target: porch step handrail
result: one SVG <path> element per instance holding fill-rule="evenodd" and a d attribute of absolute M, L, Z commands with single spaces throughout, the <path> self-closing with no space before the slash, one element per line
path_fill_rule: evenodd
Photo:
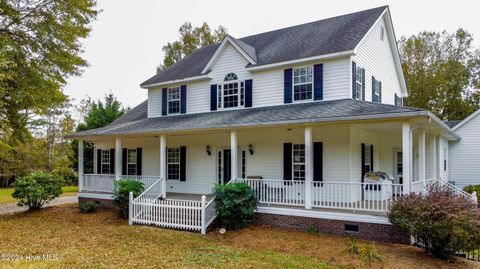
<path fill-rule="evenodd" d="M 438 179 L 433 182 L 438 182 L 440 185 L 445 187 L 449 189 L 454 195 L 458 195 L 463 196 L 472 200 L 473 202 L 478 203 L 476 192 L 475 192 L 471 194 L 466 192 L 460 188 L 446 181 L 445 181 Z"/>
<path fill-rule="evenodd" d="M 134 199 L 132 200 L 134 201 L 138 201 L 144 199 L 152 199 L 154 200 L 160 198 L 162 194 L 162 182 L 164 179 L 162 178 L 160 178 L 156 181 L 146 189 L 137 197 Z"/>

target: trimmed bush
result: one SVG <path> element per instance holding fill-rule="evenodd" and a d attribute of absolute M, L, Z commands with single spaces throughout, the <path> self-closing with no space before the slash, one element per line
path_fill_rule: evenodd
<path fill-rule="evenodd" d="M 42 172 L 33 172 L 26 176 L 19 178 L 14 184 L 14 192 L 12 193 L 12 197 L 18 200 L 18 206 L 28 206 L 31 210 L 35 209 L 39 209 L 45 204 L 54 199 L 62 194 L 62 190 L 63 180 L 55 179 L 51 174 Z"/>
<path fill-rule="evenodd" d="M 257 200 L 251 188 L 243 182 L 235 182 L 227 185 L 216 184 L 214 188 L 215 201 L 216 205 L 217 217 L 219 220 L 226 228 L 234 230 L 243 228 L 248 220 L 252 220 L 254 215 L 254 210 L 257 204 Z"/>
<path fill-rule="evenodd" d="M 97 208 L 97 204 L 95 202 L 91 201 L 86 201 L 88 202 L 82 202 L 78 203 L 78 208 L 81 213 L 91 213 L 95 212 L 96 208 Z"/>
<path fill-rule="evenodd" d="M 114 204 L 121 217 L 127 219 L 128 217 L 129 197 L 129 193 L 132 191 L 134 198 L 140 195 L 144 190 L 144 185 L 141 181 L 127 180 L 121 180 L 115 181 Z"/>
<path fill-rule="evenodd" d="M 468 193 L 471 194 L 474 192 L 476 192 L 477 196 L 477 200 L 480 204 L 480 185 L 469 185 L 465 187 L 464 186 L 463 190 Z"/>
<path fill-rule="evenodd" d="M 458 250 L 469 251 L 479 247 L 480 245 L 480 211 L 471 199 L 461 196 L 454 195 L 448 188 L 435 184 L 429 186 L 425 194 L 420 194 L 412 193 L 400 198 L 391 205 L 389 213 L 390 222 L 395 226 L 409 233 L 414 236 L 420 245 L 424 246 L 425 250 L 434 256 L 439 258 L 446 259 L 451 258 Z"/>

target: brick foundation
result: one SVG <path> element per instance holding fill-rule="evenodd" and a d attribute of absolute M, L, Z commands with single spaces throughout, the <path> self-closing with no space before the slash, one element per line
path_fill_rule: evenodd
<path fill-rule="evenodd" d="M 83 202 L 92 201 L 96 202 L 99 206 L 99 207 L 112 209 L 116 208 L 114 206 L 113 200 L 109 199 L 88 198 L 83 197 L 79 197 L 78 200 L 79 203 Z"/>
<path fill-rule="evenodd" d="M 321 233 L 325 233 L 346 236 L 355 235 L 357 238 L 371 240 L 394 243 L 410 244 L 410 236 L 406 233 L 397 229 L 391 225 L 387 224 L 380 224 L 334 220 L 326 219 L 303 217 L 282 215 L 261 213 L 255 213 L 255 223 L 262 225 L 271 225 L 274 227 L 290 229 L 302 231 L 306 231 L 310 228 L 316 228 Z M 359 227 L 357 232 L 350 232 L 345 230 L 345 225 L 354 225 L 353 228 Z"/>

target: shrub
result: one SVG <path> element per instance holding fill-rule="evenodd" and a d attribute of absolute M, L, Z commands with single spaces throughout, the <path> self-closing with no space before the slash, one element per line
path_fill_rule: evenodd
<path fill-rule="evenodd" d="M 471 199 L 461 196 L 454 195 L 448 188 L 435 184 L 429 186 L 425 194 L 420 194 L 412 193 L 400 198 L 391 205 L 389 213 L 389 218 L 391 223 L 402 230 L 409 232 L 424 247 L 426 251 L 437 257 L 445 259 L 450 258 L 459 250 L 463 250 L 468 251 L 480 246 L 480 211 Z"/>
<path fill-rule="evenodd" d="M 82 202 L 78 203 L 78 208 L 81 213 L 91 213 L 95 212 L 96 208 L 97 208 L 97 204 L 95 202 L 91 201 L 86 201 L 88 202 Z"/>
<path fill-rule="evenodd" d="M 51 174 L 42 172 L 33 172 L 26 176 L 19 178 L 14 184 L 14 192 L 12 193 L 12 197 L 18 199 L 18 206 L 27 206 L 31 209 L 39 209 L 45 204 L 62 194 L 62 189 L 63 181 L 53 178 Z"/>
<path fill-rule="evenodd" d="M 474 192 L 476 192 L 477 196 L 477 200 L 480 204 L 480 185 L 469 185 L 465 187 L 464 188 L 463 190 L 468 193 L 471 194 Z"/>
<path fill-rule="evenodd" d="M 254 214 L 254 210 L 257 204 L 257 200 L 253 193 L 253 190 L 244 183 L 240 182 L 236 182 L 226 185 L 216 184 L 214 188 L 217 216 L 219 220 L 226 228 L 235 230 L 244 227 L 247 221 L 253 219 Z"/>
<path fill-rule="evenodd" d="M 138 196 L 143 192 L 144 188 L 143 183 L 139 181 L 129 180 L 121 180 L 115 181 L 114 204 L 121 217 L 128 218 L 129 197 L 129 193 L 132 192 L 134 197 Z"/>

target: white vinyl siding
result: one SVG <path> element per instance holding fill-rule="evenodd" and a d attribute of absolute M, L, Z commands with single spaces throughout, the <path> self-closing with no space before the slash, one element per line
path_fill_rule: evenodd
<path fill-rule="evenodd" d="M 450 150 L 449 154 L 450 158 L 449 169 L 449 180 L 460 186 L 463 186 L 471 184 L 480 184 L 480 114 L 478 114 L 473 118 L 471 119 L 463 125 L 459 127 L 456 131 L 462 138 L 460 141 L 450 141 Z"/>
<path fill-rule="evenodd" d="M 235 73 L 240 81 L 244 81 L 248 79 L 253 79 L 253 90 L 252 95 L 253 107 L 261 107 L 279 105 L 284 105 L 284 69 L 290 67 L 281 67 L 271 70 L 250 72 L 245 67 L 248 63 L 242 55 L 231 46 L 227 45 L 224 51 L 208 74 L 213 79 L 199 82 L 187 83 L 187 114 L 209 112 L 210 110 L 210 85 L 216 84 L 218 90 L 218 85 L 223 85 L 225 76 L 229 73 Z M 351 94 L 350 67 L 350 57 L 347 57 L 334 60 L 317 62 L 312 64 L 323 63 L 323 100 L 333 100 L 350 98 Z M 161 89 L 167 86 L 162 86 L 149 89 L 148 112 L 148 117 L 157 117 L 161 116 L 161 109 L 162 99 Z M 178 83 L 167 87 L 176 87 L 186 83 Z M 301 67 L 306 65 L 293 65 L 291 68 Z"/>
<path fill-rule="evenodd" d="M 397 73 L 394 62 L 394 55 L 392 51 L 398 49 L 390 47 L 390 38 L 386 31 L 384 18 L 381 18 L 374 27 L 359 45 L 357 49 L 357 55 L 353 56 L 352 59 L 355 63 L 365 69 L 365 101 L 372 101 L 372 76 L 382 82 L 382 103 L 391 104 L 395 104 L 395 94 L 402 96 L 400 85 L 399 76 Z M 380 35 L 382 26 L 385 29 L 384 40 L 381 40 Z"/>

